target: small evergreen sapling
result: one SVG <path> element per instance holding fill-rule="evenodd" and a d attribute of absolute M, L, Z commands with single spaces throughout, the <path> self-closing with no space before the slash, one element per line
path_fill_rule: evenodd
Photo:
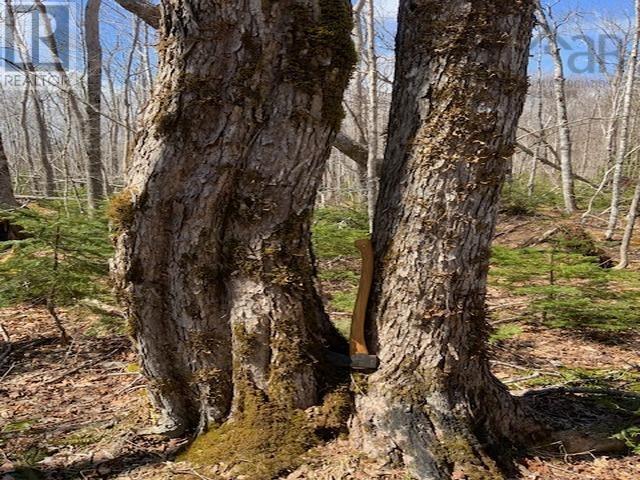
<path fill-rule="evenodd" d="M 8 220 L 12 225 L 20 225 L 24 230 L 26 238 L 22 240 L 14 240 L 0 243 L 0 308 L 22 304 L 41 305 L 47 309 L 60 332 L 63 342 L 67 339 L 57 307 L 74 305 L 84 298 L 104 299 L 110 295 L 107 282 L 108 262 L 112 252 L 106 219 L 102 211 L 90 218 L 78 209 L 68 208 L 63 209 L 61 204 L 50 202 L 15 211 L 0 211 L 0 219 Z"/>

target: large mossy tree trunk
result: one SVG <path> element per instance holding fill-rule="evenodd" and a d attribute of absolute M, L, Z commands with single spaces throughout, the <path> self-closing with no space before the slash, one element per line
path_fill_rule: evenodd
<path fill-rule="evenodd" d="M 126 301 L 144 372 L 150 381 L 152 400 L 161 413 L 160 426 L 175 433 L 197 430 L 241 415 L 257 403 L 282 405 L 285 409 L 302 409 L 315 404 L 322 395 L 323 348 L 339 338 L 327 318 L 315 288 L 314 262 L 310 246 L 310 224 L 315 197 L 332 140 L 342 118 L 341 101 L 354 61 L 349 3 L 345 0 L 236 0 L 222 3 L 203 0 L 163 0 L 162 7 L 159 74 L 154 96 L 144 114 L 133 157 L 129 186 L 111 204 L 112 218 L 120 229 L 115 268 Z"/>
<path fill-rule="evenodd" d="M 373 236 L 376 258 L 376 280 L 368 311 L 372 320 L 370 345 L 381 361 L 379 370 L 368 377 L 357 400 L 353 434 L 365 451 L 406 465 L 418 479 L 502 479 L 501 456 L 536 428 L 524 420 L 523 409 L 491 373 L 485 347 L 489 329 L 485 314 L 486 281 L 500 193 L 513 149 L 515 133 L 528 85 L 526 72 L 533 19 L 533 0 L 454 0 L 446 2 L 427 0 L 401 0 L 396 66 L 388 142 Z"/>

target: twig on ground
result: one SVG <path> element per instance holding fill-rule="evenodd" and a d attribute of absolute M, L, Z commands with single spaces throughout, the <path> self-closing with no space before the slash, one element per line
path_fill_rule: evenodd
<path fill-rule="evenodd" d="M 538 378 L 542 376 L 542 373 L 538 372 L 536 372 L 533 374 L 528 376 L 511 379 L 504 380 L 503 383 L 506 384 L 516 384 L 520 382 L 534 379 Z"/>
<path fill-rule="evenodd" d="M 139 376 L 131 382 L 126 386 L 117 391 L 115 395 L 119 395 L 129 391 L 129 389 L 137 385 L 135 384 L 137 383 L 144 378 L 142 375 L 138 374 Z"/>
<path fill-rule="evenodd" d="M 4 380 L 10 373 L 14 368 L 16 366 L 16 362 L 14 362 L 0 378 L 0 382 Z"/>
<path fill-rule="evenodd" d="M 532 223 L 532 221 L 528 221 L 521 224 L 516 225 L 502 232 L 497 233 L 494 238 L 500 238 L 500 237 L 508 235 L 523 227 L 528 225 Z"/>
<path fill-rule="evenodd" d="M 110 357 L 116 353 L 121 349 L 116 347 L 116 349 L 107 354 L 97 358 L 87 361 L 72 369 L 67 371 L 60 375 L 43 383 L 45 385 L 49 385 L 57 382 L 63 379 L 68 376 L 73 374 L 85 368 L 93 365 L 105 359 Z"/>
<path fill-rule="evenodd" d="M 0 333 L 1 333 L 3 338 L 6 343 L 10 343 L 11 342 L 9 334 L 4 325 L 0 324 Z"/>
<path fill-rule="evenodd" d="M 528 300 L 526 301 L 519 301 L 515 302 L 505 303 L 494 305 L 489 305 L 487 309 L 488 311 L 492 311 L 501 309 L 514 307 L 528 305 L 529 301 Z"/>
<path fill-rule="evenodd" d="M 36 339 L 21 347 L 14 350 L 13 351 L 14 354 L 27 350 L 30 348 L 34 348 L 43 345 L 47 344 L 52 343 L 52 339 L 46 338 L 39 338 L 41 339 Z M 2 358 L 0 356 L 0 365 L 1 367 L 6 360 L 6 357 Z"/>
<path fill-rule="evenodd" d="M 181 474 L 192 475 L 197 477 L 202 480 L 213 480 L 212 478 L 204 476 L 193 469 L 186 469 L 176 470 L 172 469 L 173 474 Z"/>
<path fill-rule="evenodd" d="M 550 239 L 557 233 L 561 230 L 559 226 L 546 232 L 540 237 L 533 237 L 526 241 L 527 242 L 522 243 L 521 248 L 531 247 L 537 245 L 547 242 Z"/>
<path fill-rule="evenodd" d="M 522 319 L 522 315 L 511 317 L 510 317 L 502 319 L 489 322 L 489 324 L 493 327 L 503 324 L 512 322 L 517 321 Z"/>
<path fill-rule="evenodd" d="M 542 375 L 558 377 L 562 378 L 562 375 L 556 372 L 544 370 L 539 369 L 530 367 L 525 367 L 505 362 L 495 360 L 491 360 L 491 363 L 495 365 L 499 365 L 527 372 L 533 372 Z"/>
<path fill-rule="evenodd" d="M 551 464 L 549 464 L 549 467 L 553 469 L 557 470 L 570 475 L 574 475 L 574 472 L 558 467 Z"/>
<path fill-rule="evenodd" d="M 516 369 L 528 372 L 532 371 L 533 369 L 526 367 L 524 367 L 517 365 L 505 362 L 495 360 L 491 360 L 491 364 L 497 365 L 504 366 Z"/>
<path fill-rule="evenodd" d="M 83 299 L 79 301 L 79 304 L 87 307 L 91 309 L 97 310 L 108 315 L 123 318 L 127 318 L 124 312 L 118 308 L 95 299 Z"/>

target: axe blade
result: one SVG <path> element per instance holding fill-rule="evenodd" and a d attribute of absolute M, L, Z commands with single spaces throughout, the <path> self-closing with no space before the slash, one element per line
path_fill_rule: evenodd
<path fill-rule="evenodd" d="M 341 368 L 350 368 L 359 371 L 373 371 L 377 369 L 379 365 L 379 362 L 377 357 L 373 355 L 361 354 L 357 354 L 350 356 L 328 350 L 326 353 L 327 360 L 336 367 Z"/>
<path fill-rule="evenodd" d="M 376 370 L 378 368 L 379 362 L 378 358 L 374 355 L 362 354 L 356 354 L 351 356 L 351 368 L 355 370 L 370 371 Z"/>

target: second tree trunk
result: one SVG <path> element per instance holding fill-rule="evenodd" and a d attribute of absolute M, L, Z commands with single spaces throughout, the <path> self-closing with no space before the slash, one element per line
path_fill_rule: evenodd
<path fill-rule="evenodd" d="M 485 298 L 490 249 L 497 217 L 499 196 L 512 153 L 515 133 L 527 89 L 526 71 L 533 18 L 533 1 L 461 0 L 445 2 L 401 0 L 394 92 L 390 117 L 389 135 L 375 224 L 376 282 L 369 310 L 372 319 L 370 344 L 380 361 L 380 369 L 368 378 L 365 392 L 357 397 L 354 427 L 365 450 L 406 465 L 418 479 L 478 478 L 501 478 L 500 451 L 531 433 L 523 421 L 519 405 L 490 372 L 486 349 L 489 328 L 485 316 Z"/>

